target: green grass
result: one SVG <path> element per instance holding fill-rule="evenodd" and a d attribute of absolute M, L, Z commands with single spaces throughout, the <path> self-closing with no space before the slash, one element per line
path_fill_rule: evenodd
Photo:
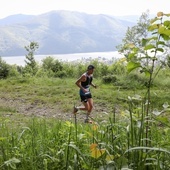
<path fill-rule="evenodd" d="M 43 78 L 21 78 L 19 79 L 9 79 L 0 81 L 0 94 L 1 98 L 5 98 L 13 100 L 22 100 L 26 103 L 35 103 L 40 106 L 45 104 L 50 107 L 53 105 L 58 105 L 59 109 L 63 112 L 70 112 L 74 104 L 79 105 L 81 104 L 79 99 L 78 88 L 75 84 L 75 79 Z M 94 100 L 94 105 L 102 110 L 107 110 L 107 112 L 112 112 L 115 107 L 124 108 L 128 107 L 127 101 L 129 96 L 139 95 L 144 96 L 146 92 L 146 90 L 144 87 L 139 89 L 135 88 L 135 89 L 128 88 L 130 89 L 122 88 L 125 86 L 120 86 L 112 84 L 103 84 L 100 80 L 96 79 L 95 82 L 99 87 L 96 89 L 91 88 Z M 170 93 L 167 86 L 167 80 L 165 85 L 155 87 L 151 90 L 152 98 L 152 105 L 160 109 L 164 103 L 170 101 Z M 124 84 L 126 84 L 126 80 L 124 80 Z M 133 82 L 131 79 L 132 84 L 129 86 L 132 86 Z M 10 109 L 15 110 L 15 107 Z"/>
<path fill-rule="evenodd" d="M 13 121 L 8 119 L 4 119 L 1 124 L 0 141 L 1 152 L 0 153 L 0 165 L 1 169 L 14 169 L 23 170 L 36 169 L 34 170 L 43 169 L 82 169 L 93 170 L 109 168 L 114 169 L 120 169 L 124 167 L 132 167 L 135 169 L 145 169 L 147 166 L 150 169 L 157 169 L 160 165 L 165 167 L 160 169 L 168 169 L 170 158 L 169 160 L 170 153 L 168 153 L 170 136 L 169 131 L 154 126 L 153 147 L 147 147 L 137 146 L 129 147 L 128 137 L 129 133 L 125 126 L 128 126 L 128 122 L 122 122 L 122 120 L 116 119 L 116 123 L 112 121 L 112 117 L 109 116 L 105 121 L 98 121 L 94 124 L 77 124 L 73 121 L 62 121 L 54 119 L 45 119 L 33 117 L 23 124 L 19 123 L 14 125 Z M 20 119 L 20 123 L 24 120 Z M 165 136 L 161 134 L 165 132 Z"/>
<path fill-rule="evenodd" d="M 170 169 L 170 148 L 169 144 L 170 140 L 169 111 L 169 107 L 163 108 L 163 104 L 169 101 L 170 92 L 155 85 L 151 92 L 152 98 L 151 108 L 150 112 L 156 109 L 161 112 L 163 110 L 162 114 L 156 115 L 150 113 L 149 134 L 147 138 L 145 132 L 148 118 L 145 117 L 145 106 L 137 95 L 145 96 L 146 89 L 125 89 L 120 86 L 112 84 L 104 84 L 99 80 L 95 79 L 95 84 L 99 85 L 97 89 L 92 89 L 93 96 L 96 109 L 94 112 L 99 112 L 94 119 L 94 124 L 83 124 L 72 117 L 72 119 L 62 120 L 48 116 L 43 118 L 36 116 L 27 116 L 22 113 L 18 113 L 17 108 L 9 104 L 10 100 L 16 101 L 20 100 L 22 105 L 31 103 L 35 105 L 53 107 L 57 105 L 61 112 L 64 114 L 72 111 L 73 104 L 80 104 L 78 92 L 74 79 L 42 78 L 9 79 L 0 81 L 0 98 L 9 101 L 8 105 L 0 104 L 0 169 L 4 170 L 9 169 L 25 170 L 29 169 L 37 170 L 42 169 L 46 170 L 61 169 L 78 169 L 82 170 L 113 169 L 119 169 L 126 168 L 139 170 L 152 169 L 150 170 Z M 150 141 L 149 144 L 146 145 L 146 141 Z M 166 81 L 166 88 L 168 83 Z"/>

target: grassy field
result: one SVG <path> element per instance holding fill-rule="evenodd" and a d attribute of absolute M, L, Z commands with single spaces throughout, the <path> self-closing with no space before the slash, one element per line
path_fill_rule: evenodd
<path fill-rule="evenodd" d="M 32 105 L 32 107 L 45 107 L 49 109 L 52 108 L 59 109 L 55 111 L 58 111 L 62 113 L 71 113 L 74 105 L 80 105 L 79 92 L 78 88 L 75 84 L 75 79 L 44 78 L 21 78 L 19 79 L 8 79 L 0 81 L 0 89 L 1 107 L 6 110 L 13 111 L 18 111 L 18 105 L 23 106 Z M 145 88 L 142 89 L 122 87 L 123 86 L 117 86 L 111 83 L 109 84 L 103 84 L 100 80 L 96 79 L 98 80 L 94 80 L 98 87 L 97 89 L 91 88 L 94 100 L 95 108 L 94 112 L 102 112 L 100 111 L 112 112 L 115 107 L 120 108 L 127 108 L 127 104 L 128 96 L 132 96 L 139 95 L 144 96 L 146 92 Z M 157 86 L 152 89 L 152 107 L 160 108 L 164 103 L 169 101 L 169 86 L 161 87 L 163 86 Z M 6 103 L 13 103 L 7 107 L 4 105 L 3 107 L 3 100 L 5 104 Z"/>
<path fill-rule="evenodd" d="M 13 79 L 0 80 L 0 112 L 1 117 L 5 117 L 10 118 L 17 121 L 18 118 L 26 119 L 30 119 L 30 117 L 38 117 L 53 118 L 59 120 L 69 120 L 73 118 L 72 112 L 74 104 L 75 106 L 81 105 L 79 94 L 79 90 L 75 84 L 75 79 L 44 78 L 26 78 Z M 129 109 L 129 98 L 138 98 L 133 102 L 134 107 L 141 107 L 141 101 L 137 99 L 140 97 L 144 97 L 146 93 L 146 89 L 144 88 L 136 89 L 138 88 L 132 88 L 136 82 L 129 84 L 126 81 L 123 86 L 118 86 L 111 83 L 105 85 L 100 79 L 93 80 L 98 87 L 99 88 L 95 89 L 91 88 L 93 96 L 94 102 L 94 109 L 91 116 L 96 119 L 105 120 L 106 116 L 114 113 L 117 117 L 121 117 L 121 113 Z M 168 79 L 164 79 L 160 85 L 160 81 L 156 81 L 156 86 L 151 89 L 151 106 L 152 110 L 157 110 L 161 112 L 163 109 L 163 105 L 170 101 L 170 95 Z M 78 123 L 82 122 L 85 116 L 84 112 L 80 112 L 77 116 Z"/>
<path fill-rule="evenodd" d="M 150 119 L 152 121 L 150 125 L 150 134 L 146 137 L 145 128 L 145 118 L 142 116 L 144 108 L 139 96 L 145 96 L 146 89 L 123 88 L 123 86 L 117 86 L 113 84 L 103 84 L 101 80 L 94 80 L 95 84 L 98 85 L 98 89 L 91 89 L 93 95 L 95 106 L 92 116 L 94 119 L 94 124 L 86 124 L 82 123 L 85 115 L 82 113 L 77 114 L 76 117 L 72 115 L 72 106 L 81 104 L 79 98 L 78 89 L 75 85 L 75 79 L 43 78 L 21 78 L 19 79 L 8 79 L 0 81 L 0 140 L 0 169 L 4 170 L 9 169 L 30 170 L 37 170 L 42 169 L 46 170 L 59 169 L 82 169 L 86 170 L 105 169 L 123 169 L 123 168 L 140 170 L 147 169 L 170 169 L 170 161 L 169 144 L 170 140 L 169 109 L 168 103 L 170 100 L 170 93 L 167 89 L 168 85 L 163 88 L 156 86 L 152 89 L 152 103 L 151 108 L 154 113 Z M 152 142 L 146 144 L 147 140 Z"/>

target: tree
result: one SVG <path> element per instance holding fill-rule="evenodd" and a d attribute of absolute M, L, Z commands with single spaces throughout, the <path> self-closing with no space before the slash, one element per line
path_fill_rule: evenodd
<path fill-rule="evenodd" d="M 118 51 L 122 53 L 127 57 L 132 46 L 133 47 L 140 47 L 142 46 L 141 42 L 142 38 L 146 38 L 148 35 L 148 27 L 150 23 L 149 15 L 149 11 L 148 10 L 144 13 L 142 13 L 141 17 L 140 17 L 138 22 L 136 23 L 138 24 L 130 28 L 129 26 L 125 35 L 125 37 L 122 41 L 122 42 L 123 43 L 118 46 L 117 47 Z"/>
<path fill-rule="evenodd" d="M 35 51 L 39 48 L 39 46 L 37 42 L 29 42 L 31 43 L 27 46 L 25 46 L 25 48 L 28 53 L 26 56 L 26 60 L 25 61 L 26 65 L 25 68 L 26 72 L 28 72 L 33 76 L 37 73 L 38 69 L 37 63 L 36 62 L 34 56 Z"/>
<path fill-rule="evenodd" d="M 150 21 L 150 24 L 148 28 L 148 32 L 150 32 L 150 36 L 146 38 L 144 37 L 141 39 L 141 43 L 139 43 L 139 46 L 135 44 L 135 45 L 130 48 L 129 47 L 129 52 L 127 56 L 127 69 L 129 73 L 134 70 L 140 71 L 140 73 L 144 73 L 146 75 L 147 79 L 146 85 L 147 91 L 146 96 L 144 96 L 143 101 L 144 105 L 142 105 L 142 112 L 141 120 L 142 128 L 145 128 L 146 138 L 146 146 L 151 146 L 151 135 L 152 117 L 152 110 L 151 103 L 152 105 L 151 94 L 151 88 L 155 78 L 158 74 L 161 69 L 164 65 L 164 64 L 165 63 L 160 61 L 166 56 L 167 52 L 167 45 L 170 40 L 170 20 L 166 20 L 167 17 L 170 17 L 170 14 L 166 14 L 162 12 L 158 12 L 156 17 Z M 145 63 L 147 62 L 148 64 Z"/>

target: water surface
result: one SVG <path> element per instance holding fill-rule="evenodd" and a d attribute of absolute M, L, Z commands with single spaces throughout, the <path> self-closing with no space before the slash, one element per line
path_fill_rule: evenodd
<path fill-rule="evenodd" d="M 36 62 L 41 63 L 43 59 L 49 56 L 53 57 L 54 59 L 58 59 L 58 60 L 70 62 L 75 61 L 85 60 L 90 59 L 109 60 L 122 58 L 123 56 L 116 51 L 112 51 L 114 52 L 100 52 L 86 53 L 82 53 L 64 54 L 42 55 L 34 55 Z M 22 66 L 26 65 L 25 64 L 26 57 L 24 56 L 11 56 L 9 57 L 2 57 L 3 60 L 7 62 L 5 63 L 12 64 L 10 65 L 14 64 Z"/>

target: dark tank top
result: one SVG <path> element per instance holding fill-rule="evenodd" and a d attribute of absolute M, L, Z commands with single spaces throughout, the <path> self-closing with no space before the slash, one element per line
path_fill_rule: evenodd
<path fill-rule="evenodd" d="M 93 79 L 93 77 L 92 76 L 88 76 L 86 72 L 85 76 L 86 74 L 86 81 L 85 82 L 81 82 L 81 86 L 84 88 L 89 90 L 89 92 L 84 93 L 82 90 L 81 88 L 80 90 L 80 95 L 85 95 L 87 93 L 89 94 L 90 92 L 90 89 L 89 88 L 91 83 Z"/>
<path fill-rule="evenodd" d="M 91 83 L 93 78 L 91 77 L 93 76 L 88 76 L 86 73 L 86 81 L 85 82 L 81 82 L 81 86 L 85 88 L 87 87 L 88 88 Z"/>

